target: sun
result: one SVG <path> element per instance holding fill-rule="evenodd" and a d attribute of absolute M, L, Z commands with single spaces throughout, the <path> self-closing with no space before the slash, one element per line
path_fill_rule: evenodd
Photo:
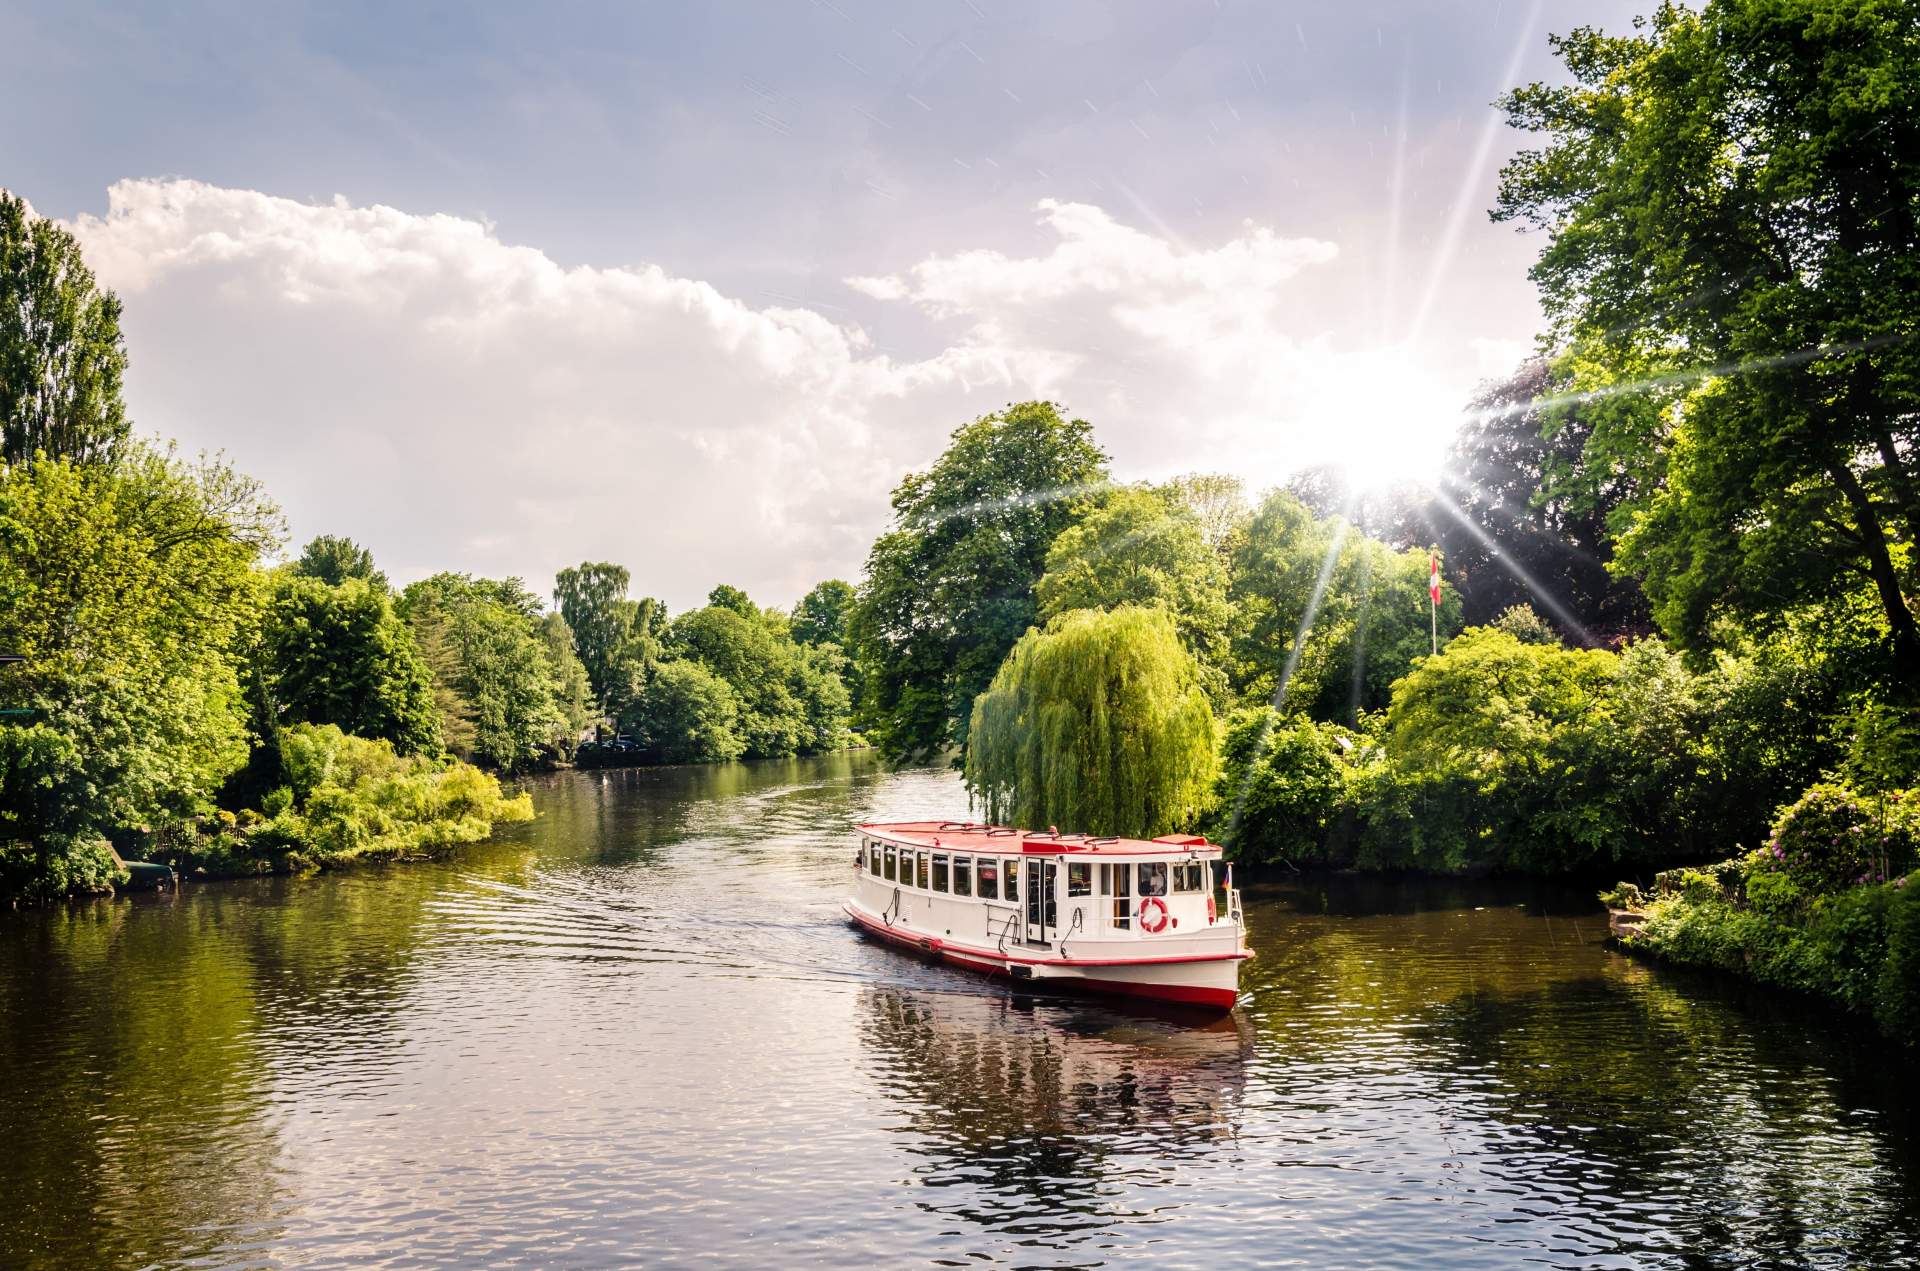
<path fill-rule="evenodd" d="M 1325 466 L 1342 472 L 1352 490 L 1362 493 L 1404 484 L 1429 484 L 1436 479 L 1448 447 L 1460 427 L 1465 391 L 1422 368 L 1399 349 L 1351 355 L 1341 358 L 1338 375 L 1310 400 L 1302 430 L 1299 467 Z"/>

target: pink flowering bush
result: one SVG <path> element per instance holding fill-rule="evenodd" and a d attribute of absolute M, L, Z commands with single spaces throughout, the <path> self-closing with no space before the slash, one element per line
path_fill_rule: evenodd
<path fill-rule="evenodd" d="M 1896 790 L 1881 794 L 1863 794 L 1841 784 L 1821 783 L 1809 787 L 1799 799 L 1780 813 L 1767 843 L 1756 853 L 1751 878 L 1756 882 L 1764 872 L 1783 874 L 1799 889 L 1814 894 L 1830 893 L 1859 885 L 1900 881 L 1920 859 L 1920 789 Z"/>

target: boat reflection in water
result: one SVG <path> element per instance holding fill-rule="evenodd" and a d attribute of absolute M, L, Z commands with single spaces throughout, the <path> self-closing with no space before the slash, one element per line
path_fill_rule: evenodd
<path fill-rule="evenodd" d="M 1072 1233 L 1057 1221 L 1062 1212 L 1083 1212 L 1087 1231 L 1139 1219 L 1140 1214 L 1120 1211 L 1121 1198 L 1155 1194 L 1142 1189 L 1171 1179 L 1181 1165 L 1235 1138 L 1252 1046 L 1252 1029 L 1236 1015 L 1206 1017 L 1206 1025 L 1141 1013 L 1138 1008 L 1063 1002 L 1001 992 L 943 992 L 874 987 L 863 992 L 859 1034 L 882 1097 L 897 1113 L 887 1121 L 907 1140 L 900 1145 L 915 1164 L 916 1204 L 990 1229 L 1010 1230 L 1039 1211 L 1055 1215 L 1048 1228 L 1056 1237 Z M 950 1204 L 937 1191 L 953 1187 Z"/>

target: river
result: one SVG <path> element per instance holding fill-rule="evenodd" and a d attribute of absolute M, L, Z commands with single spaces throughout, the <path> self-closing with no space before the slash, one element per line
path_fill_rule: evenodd
<path fill-rule="evenodd" d="M 947 771 L 889 772 L 861 754 L 727 767 L 570 774 L 534 783 L 539 819 L 450 861 L 311 878 L 232 882 L 0 916 L 0 1266 L 1090 1267 L 1702 1267 L 1920 1264 L 1920 1173 L 1912 1076 L 1896 1053 L 1802 1005 L 1641 963 L 1606 949 L 1592 895 L 1490 885 L 1308 880 L 1253 889 L 1245 1004 L 1208 1028 L 1072 1000 L 1036 999 L 859 939 L 838 914 L 853 852 L 848 821 L 964 814 L 964 792 Z"/>

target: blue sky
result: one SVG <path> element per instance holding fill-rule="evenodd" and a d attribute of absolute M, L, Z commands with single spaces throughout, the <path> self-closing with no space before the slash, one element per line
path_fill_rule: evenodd
<path fill-rule="evenodd" d="M 1344 461 L 1384 475 L 1429 465 L 1472 385 L 1517 358 L 1539 326 L 1526 268 L 1538 244 L 1486 220 L 1497 163 L 1517 146 L 1489 105 L 1505 85 L 1556 73 L 1545 36 L 1574 22 L 1624 28 L 1633 7 L 1460 3 L 792 3 L 719 5 L 0 5 L 0 113 L 29 125 L 0 130 L 0 183 L 77 228 L 101 276 L 127 300 L 132 408 L 139 426 L 227 452 L 283 500 L 297 540 L 325 530 L 362 538 L 400 578 L 444 567 L 545 579 L 583 556 L 625 560 L 640 587 L 683 607 L 723 579 L 785 604 L 819 576 L 854 576 L 900 473 L 931 458 L 951 428 L 1008 400 L 1050 394 L 1094 422 L 1124 478 L 1232 469 L 1258 490 L 1305 462 Z"/>

